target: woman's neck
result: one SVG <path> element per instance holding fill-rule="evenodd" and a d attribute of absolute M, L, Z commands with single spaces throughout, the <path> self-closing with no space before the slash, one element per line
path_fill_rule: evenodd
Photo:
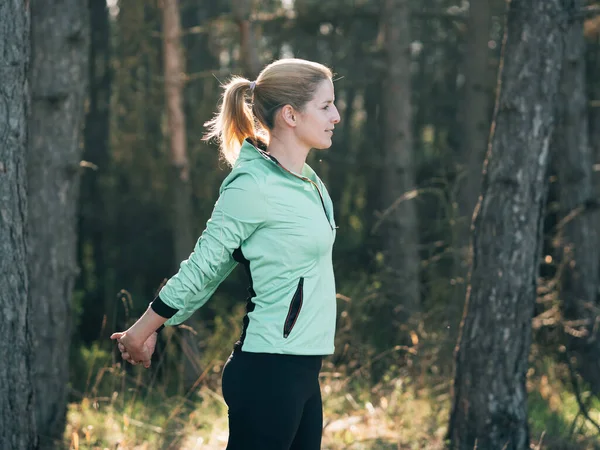
<path fill-rule="evenodd" d="M 297 174 L 301 174 L 310 149 L 303 146 L 292 137 L 290 136 L 285 139 L 272 134 L 267 150 L 270 154 L 276 158 L 283 167 Z"/>

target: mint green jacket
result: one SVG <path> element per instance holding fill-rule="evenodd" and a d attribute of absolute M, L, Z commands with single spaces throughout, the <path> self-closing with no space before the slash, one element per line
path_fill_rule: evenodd
<path fill-rule="evenodd" d="M 305 163 L 301 174 L 295 174 L 285 169 L 271 156 L 246 140 L 241 148 L 240 155 L 231 172 L 222 183 L 219 197 L 209 220 L 190 257 L 181 263 L 178 273 L 168 280 L 152 304 L 153 310 L 163 317 L 169 317 L 165 325 L 180 324 L 205 303 L 238 263 L 243 265 L 250 278 L 250 295 L 241 338 L 237 344 L 243 351 L 303 355 L 325 355 L 333 353 L 336 315 L 336 293 L 332 261 L 332 248 L 336 234 L 332 203 L 326 188 L 314 171 Z"/>

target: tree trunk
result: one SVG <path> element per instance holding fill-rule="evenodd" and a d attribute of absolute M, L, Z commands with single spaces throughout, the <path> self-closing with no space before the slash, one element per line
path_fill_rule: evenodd
<path fill-rule="evenodd" d="M 481 191 L 481 182 L 483 163 L 487 147 L 491 122 L 491 110 L 492 104 L 489 90 L 490 80 L 489 48 L 490 30 L 492 23 L 492 14 L 489 0 L 470 1 L 466 52 L 464 53 L 463 70 L 466 80 L 464 94 L 464 101 L 461 106 L 462 114 L 463 145 L 461 151 L 461 169 L 458 180 L 458 221 L 455 276 L 465 279 L 468 265 L 468 253 L 471 242 L 471 227 L 473 212 Z M 461 307 L 465 289 L 461 289 L 461 298 L 452 309 L 455 314 Z"/>
<path fill-rule="evenodd" d="M 561 255 L 560 267 L 561 281 L 560 296 L 565 325 L 566 349 L 576 369 L 596 395 L 600 395 L 600 336 L 596 324 L 599 318 L 596 298 L 598 289 L 600 255 L 597 225 L 597 209 L 588 207 L 594 199 L 593 170 L 594 158 L 588 135 L 588 116 L 585 68 L 585 43 L 582 18 L 569 21 L 565 40 L 564 57 L 561 76 L 560 95 L 557 110 L 557 130 L 553 138 L 552 152 L 559 183 L 560 223 L 556 244 Z M 572 5 L 576 10 L 584 6 L 582 0 L 573 0 Z M 578 326 L 573 323 L 584 323 Z"/>
<path fill-rule="evenodd" d="M 562 25 L 566 19 L 560 0 L 513 0 L 508 5 L 507 23 L 500 80 L 501 86 L 494 116 L 490 148 L 484 169 L 483 192 L 475 213 L 472 273 L 456 359 L 453 406 L 449 426 L 450 448 L 464 450 L 478 448 L 489 450 L 529 450 L 526 377 L 542 235 L 542 223 L 546 193 L 549 145 L 554 125 L 554 116 L 563 51 Z"/>
<path fill-rule="evenodd" d="M 188 258 L 193 249 L 194 241 L 192 226 L 191 199 L 192 194 L 189 173 L 189 163 L 187 154 L 185 118 L 183 107 L 183 92 L 184 84 L 183 75 L 185 71 L 181 45 L 181 28 L 179 4 L 178 0 L 163 0 L 163 48 L 166 102 L 168 122 L 169 144 L 173 169 L 172 185 L 173 205 L 173 223 L 172 227 L 175 247 L 175 256 L 177 265 L 183 260 Z M 199 351 L 195 336 L 186 331 L 183 340 L 184 386 L 186 390 L 190 388 L 198 377 L 198 367 Z"/>
<path fill-rule="evenodd" d="M 380 323 L 390 324 L 381 329 L 388 342 L 402 335 L 403 339 L 407 336 L 406 330 L 398 331 L 419 308 L 420 296 L 418 240 L 416 208 L 411 194 L 415 188 L 414 178 L 410 65 L 410 45 L 409 0 L 386 0 L 384 4 L 384 13 L 383 20 L 387 69 L 382 100 L 384 165 L 382 176 L 382 195 L 387 214 L 383 220 L 384 244 L 384 292 L 385 304 L 381 312 L 386 319 Z M 403 196 L 407 197 L 401 202 Z"/>
<path fill-rule="evenodd" d="M 105 0 L 88 0 L 90 21 L 89 73 L 90 80 L 88 92 L 89 106 L 85 117 L 84 148 L 83 159 L 92 166 L 84 170 L 82 175 L 81 186 L 80 214 L 78 252 L 79 261 L 90 261 L 92 264 L 82 264 L 79 286 L 85 294 L 83 309 L 82 328 L 79 334 L 86 341 L 98 338 L 97 328 L 89 326 L 103 316 L 107 318 L 103 334 L 104 338 L 117 327 L 114 322 L 115 312 L 114 291 L 107 296 L 107 263 L 105 254 L 106 242 L 105 230 L 107 226 L 107 213 L 105 203 L 105 191 L 101 185 L 109 173 L 109 112 L 111 91 L 110 42 L 108 9 Z"/>
<path fill-rule="evenodd" d="M 600 33 L 595 33 L 595 43 L 587 43 L 588 54 L 587 65 L 587 79 L 589 87 L 589 117 L 589 134 L 594 164 L 592 174 L 594 189 L 594 199 L 600 199 L 600 38 Z M 600 234 L 600 213 L 596 213 L 595 231 Z M 600 304 L 600 281 L 599 279 L 597 289 L 596 302 Z M 600 16 L 598 20 L 600 25 Z"/>
<path fill-rule="evenodd" d="M 30 48 L 29 37 L 29 7 L 20 0 L 0 1 L 0 87 L 0 311 L 0 398 L 0 449 L 28 450 L 37 448 L 32 379 L 32 349 L 30 333 L 31 329 L 29 317 L 31 303 L 28 296 L 29 282 L 27 266 L 27 245 L 26 241 L 27 209 L 26 151 L 27 141 L 27 116 L 29 105 L 28 88 L 27 84 Z"/>
<path fill-rule="evenodd" d="M 59 7 L 40 0 L 32 0 L 32 51 L 31 74 L 32 110 L 29 123 L 28 170 L 29 223 L 28 223 L 31 313 L 33 335 L 37 423 L 41 447 L 53 447 L 53 439 L 61 439 L 65 422 L 69 369 L 67 355 L 70 347 L 71 329 L 71 300 L 74 281 L 78 271 L 76 257 L 76 208 L 79 190 L 82 130 L 88 72 L 88 17 L 87 4 L 77 0 L 64 1 Z"/>
<path fill-rule="evenodd" d="M 600 42 L 595 43 L 596 63 L 594 70 L 595 89 L 592 90 L 592 99 L 594 103 L 592 107 L 589 119 L 592 127 L 590 134 L 592 147 L 592 153 L 594 157 L 593 175 L 594 185 L 594 198 L 600 199 L 600 80 Z M 600 214 L 596 214 L 596 227 L 597 233 L 600 233 Z M 600 282 L 599 280 L 597 292 L 597 302 L 600 302 Z"/>
<path fill-rule="evenodd" d="M 249 0 L 232 0 L 231 6 L 234 19 L 239 28 L 240 38 L 241 57 L 243 70 L 246 76 L 253 80 L 257 77 L 261 69 L 256 43 L 256 39 L 250 18 L 251 6 Z"/>
<path fill-rule="evenodd" d="M 449 334 L 448 345 L 454 345 L 458 336 L 458 325 L 464 306 L 467 287 L 466 282 L 471 252 L 471 229 L 473 213 L 481 191 L 482 169 L 488 143 L 491 121 L 491 112 L 492 102 L 489 88 L 492 77 L 490 67 L 489 42 L 492 23 L 492 14 L 490 0 L 470 1 L 466 51 L 463 56 L 463 72 L 466 79 L 464 91 L 464 99 L 459 108 L 461 112 L 461 130 L 463 134 L 461 153 L 460 168 L 457 179 L 457 220 L 455 224 L 454 263 L 452 278 L 457 282 L 447 309 L 448 330 Z"/>

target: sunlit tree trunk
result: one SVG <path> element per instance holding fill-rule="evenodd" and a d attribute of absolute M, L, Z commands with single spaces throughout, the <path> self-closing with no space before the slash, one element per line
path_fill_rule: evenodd
<path fill-rule="evenodd" d="M 28 73 L 30 49 L 29 7 L 20 0 L 0 1 L 0 123 L 0 362 L 0 449 L 28 450 L 37 448 L 37 436 L 35 422 L 33 390 L 31 330 L 29 288 L 26 233 L 27 219 L 27 184 L 26 173 L 27 117 L 29 105 Z"/>
<path fill-rule="evenodd" d="M 187 150 L 185 116 L 183 106 L 184 74 L 185 70 L 181 42 L 181 28 L 179 4 L 178 0 L 163 0 L 163 50 L 166 100 L 168 123 L 169 144 L 173 173 L 171 190 L 173 198 L 172 228 L 175 247 L 175 253 L 176 265 L 189 257 L 194 245 L 191 210 L 192 206 L 191 198 L 192 194 Z M 183 338 L 184 386 L 189 389 L 196 380 L 198 375 L 199 350 L 194 335 L 186 331 Z"/>
<path fill-rule="evenodd" d="M 475 447 L 488 450 L 529 450 L 526 376 L 540 254 L 549 157 L 549 144 L 554 126 L 554 115 L 563 54 L 563 36 L 562 25 L 566 19 L 561 0 L 513 0 L 508 4 L 507 25 L 503 53 L 499 97 L 496 105 L 490 148 L 485 165 L 481 199 L 476 209 L 474 224 L 473 259 L 469 290 L 457 353 L 453 403 L 449 426 L 450 449 L 471 450 Z"/>
<path fill-rule="evenodd" d="M 407 337 L 406 330 L 398 331 L 419 308 L 420 294 L 417 218 L 415 205 L 412 194 L 415 188 L 414 178 L 410 62 L 410 17 L 408 0 L 385 0 L 383 17 L 386 69 L 382 98 L 383 140 L 382 146 L 384 163 L 381 176 L 382 188 L 381 194 L 386 211 L 382 224 L 384 239 L 384 276 L 383 289 L 385 302 L 382 307 L 381 333 L 392 346 L 398 337 Z"/>
<path fill-rule="evenodd" d="M 71 305 L 74 282 L 78 272 L 76 254 L 77 232 L 77 204 L 79 189 L 84 107 L 88 78 L 88 15 L 87 2 L 72 0 L 62 2 L 60 6 L 41 0 L 31 0 L 31 33 L 32 42 L 31 79 L 32 106 L 29 124 L 29 140 L 27 160 L 29 216 L 28 225 L 28 258 L 30 272 L 31 324 L 33 334 L 37 423 L 41 447 L 54 447 L 55 439 L 61 439 L 65 423 L 69 374 L 68 356 L 71 336 Z"/>
<path fill-rule="evenodd" d="M 569 21 L 565 41 L 564 58 L 562 69 L 559 101 L 557 107 L 557 128 L 552 141 L 553 158 L 558 179 L 560 218 L 556 243 L 561 259 L 559 263 L 561 277 L 560 298 L 565 324 L 565 334 L 568 356 L 579 373 L 596 394 L 600 394 L 600 334 L 597 329 L 598 311 L 597 297 L 599 284 L 600 243 L 598 239 L 598 211 L 592 204 L 598 197 L 594 195 L 593 171 L 594 157 L 588 134 L 588 116 L 585 67 L 585 43 L 582 18 Z M 572 4 L 577 10 L 584 6 L 582 0 L 573 0 Z"/>
<path fill-rule="evenodd" d="M 243 69 L 246 76 L 253 80 L 257 77 L 261 69 L 258 53 L 255 33 L 250 19 L 251 9 L 251 2 L 248 0 L 232 0 L 231 5 L 234 19 L 239 29 L 240 39 L 241 57 Z"/>

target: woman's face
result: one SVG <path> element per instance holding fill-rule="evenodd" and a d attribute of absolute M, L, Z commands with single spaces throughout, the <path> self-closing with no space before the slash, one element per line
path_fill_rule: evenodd
<path fill-rule="evenodd" d="M 296 132 L 298 138 L 310 148 L 321 149 L 328 149 L 332 144 L 333 130 L 336 124 L 340 122 L 340 115 L 334 103 L 335 98 L 333 82 L 329 79 L 325 79 L 319 84 L 312 99 L 307 103 L 302 111 L 298 113 Z"/>

